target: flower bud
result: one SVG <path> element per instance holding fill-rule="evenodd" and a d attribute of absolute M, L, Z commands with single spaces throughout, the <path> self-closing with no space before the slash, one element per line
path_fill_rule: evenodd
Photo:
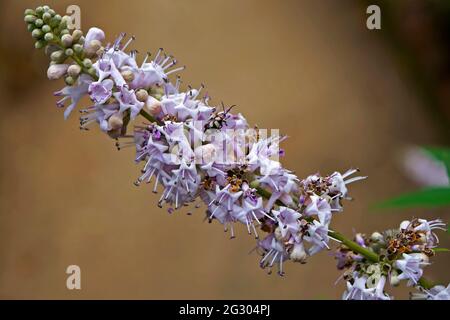
<path fill-rule="evenodd" d="M 41 30 L 39 29 L 34 29 L 32 32 L 32 37 L 36 39 L 37 39 L 41 38 L 43 34 Z"/>
<path fill-rule="evenodd" d="M 83 63 L 84 67 L 88 68 L 92 67 L 92 61 L 89 59 L 87 58 L 83 60 Z"/>
<path fill-rule="evenodd" d="M 277 227 L 274 232 L 275 239 L 279 241 L 284 241 L 280 227 Z"/>
<path fill-rule="evenodd" d="M 303 264 L 306 263 L 308 256 L 308 255 L 304 247 L 303 243 L 299 243 L 299 244 L 296 243 L 291 253 L 290 254 L 290 259 L 295 262 L 299 262 Z"/>
<path fill-rule="evenodd" d="M 73 78 L 74 77 L 68 76 L 64 79 L 66 84 L 70 86 L 74 84 L 75 83 L 75 79 Z"/>
<path fill-rule="evenodd" d="M 62 36 L 70 33 L 68 29 L 63 29 L 62 31 L 61 29 L 60 35 Z"/>
<path fill-rule="evenodd" d="M 73 47 L 72 47 L 75 53 L 80 54 L 82 53 L 83 49 L 82 45 L 78 44 L 74 44 Z"/>
<path fill-rule="evenodd" d="M 54 39 L 54 35 L 51 33 L 49 32 L 44 35 L 44 40 L 48 42 L 52 41 Z"/>
<path fill-rule="evenodd" d="M 162 109 L 162 106 L 160 102 L 158 100 L 151 96 L 149 96 L 144 107 L 144 109 L 152 115 L 154 116 L 159 115 Z"/>
<path fill-rule="evenodd" d="M 136 97 L 138 101 L 145 102 L 146 102 L 146 101 L 148 97 L 148 92 L 144 89 L 139 89 L 136 93 Z"/>
<path fill-rule="evenodd" d="M 53 52 L 52 52 L 50 56 L 50 59 L 53 61 L 57 61 L 55 62 L 61 61 L 63 60 L 65 56 L 64 57 L 64 52 L 62 50 L 58 50 Z"/>
<path fill-rule="evenodd" d="M 86 42 L 84 46 L 85 52 L 88 57 L 93 57 L 96 53 L 101 47 L 101 42 L 98 40 L 93 40 L 89 42 Z"/>
<path fill-rule="evenodd" d="M 74 30 L 72 34 L 73 40 L 75 42 L 76 42 L 83 36 L 83 32 L 81 30 L 77 29 L 75 30 Z"/>
<path fill-rule="evenodd" d="M 406 220 L 405 220 L 403 221 L 402 221 L 400 225 L 400 229 L 402 229 L 406 230 L 410 224 L 410 221 Z"/>
<path fill-rule="evenodd" d="M 81 73 L 81 67 L 79 65 L 75 64 L 71 65 L 70 65 L 67 70 L 68 75 L 75 78 Z"/>
<path fill-rule="evenodd" d="M 47 33 L 51 32 L 51 27 L 48 25 L 43 25 L 42 28 L 41 28 L 44 33 Z"/>
<path fill-rule="evenodd" d="M 127 69 L 123 71 L 122 70 L 121 74 L 124 79 L 126 82 L 130 82 L 134 80 L 134 74 L 131 70 Z"/>
<path fill-rule="evenodd" d="M 72 45 L 73 39 L 71 35 L 69 34 L 65 34 L 61 37 L 61 41 L 64 47 L 68 48 L 69 47 Z"/>
<path fill-rule="evenodd" d="M 49 20 L 53 17 L 52 16 L 49 12 L 45 12 L 42 16 L 42 20 L 46 22 L 51 21 Z"/>
<path fill-rule="evenodd" d="M 27 25 L 27 29 L 30 33 L 31 32 L 36 28 L 34 24 L 30 23 Z"/>
<path fill-rule="evenodd" d="M 35 11 L 37 15 L 42 15 L 44 12 L 44 10 L 42 6 L 38 6 L 40 7 L 37 7 Z"/>
<path fill-rule="evenodd" d="M 24 21 L 28 23 L 35 23 L 36 19 L 37 20 L 36 16 L 32 15 L 27 15 L 24 17 Z"/>
<path fill-rule="evenodd" d="M 93 40 L 100 42 L 100 46 L 101 46 L 101 42 L 105 39 L 105 35 L 103 31 L 103 30 L 100 29 L 95 27 L 93 27 L 89 29 L 86 35 L 86 45 L 90 45 Z"/>
<path fill-rule="evenodd" d="M 66 64 L 53 64 L 52 66 L 51 64 L 47 71 L 47 75 L 48 79 L 52 80 L 56 80 L 60 78 L 65 75 L 69 66 Z"/>
<path fill-rule="evenodd" d="M 113 130 L 121 129 L 123 125 L 123 117 L 121 113 L 117 113 L 119 114 L 113 114 L 108 120 L 108 124 L 112 131 Z"/>
<path fill-rule="evenodd" d="M 44 48 L 45 44 L 46 45 L 45 41 L 41 40 L 39 40 L 35 42 L 35 47 L 36 49 L 40 49 Z"/>
<path fill-rule="evenodd" d="M 24 14 L 25 16 L 30 15 L 35 15 L 35 13 L 33 9 L 26 9 L 24 12 Z"/>
<path fill-rule="evenodd" d="M 66 56 L 72 56 L 74 54 L 73 49 L 69 48 L 64 51 L 64 52 Z"/>
<path fill-rule="evenodd" d="M 34 23 L 36 27 L 40 28 L 41 27 L 44 25 L 44 21 L 41 19 L 36 19 Z"/>
<path fill-rule="evenodd" d="M 399 285 L 401 280 L 398 277 L 398 273 L 395 269 L 391 271 L 390 276 L 390 284 L 395 287 Z"/>

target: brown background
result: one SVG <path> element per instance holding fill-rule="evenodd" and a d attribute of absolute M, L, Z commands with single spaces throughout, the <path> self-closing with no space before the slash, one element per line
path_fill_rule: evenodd
<path fill-rule="evenodd" d="M 180 212 L 170 215 L 155 206 L 157 198 L 146 185 L 136 189 L 132 183 L 140 170 L 133 163 L 133 150 L 116 151 L 113 142 L 97 131 L 79 132 L 77 114 L 66 122 L 51 93 L 63 86 L 61 82 L 50 82 L 45 79 L 46 57 L 35 49 L 23 22 L 23 10 L 43 3 L 37 1 L 9 1 L 1 2 L 0 67 L 0 102 L 0 298 L 101 298 L 312 299 L 338 299 L 344 288 L 343 283 L 333 285 L 339 274 L 332 258 L 325 252 L 311 259 L 307 265 L 287 264 L 287 277 L 269 276 L 258 267 L 258 256 L 249 253 L 255 241 L 240 227 L 237 239 L 229 240 L 219 224 L 203 222 L 203 210 L 198 210 L 192 217 Z M 345 213 L 335 217 L 332 227 L 351 236 L 353 228 L 364 233 L 388 228 L 413 215 L 430 218 L 438 214 L 448 218 L 448 212 L 416 210 L 378 212 L 367 210 L 371 204 L 396 194 L 417 188 L 402 173 L 397 162 L 398 151 L 406 145 L 444 143 L 425 106 L 399 68 L 379 32 L 365 29 L 365 6 L 356 1 L 180 1 L 49 1 L 57 11 L 64 11 L 67 5 L 77 3 L 82 9 L 82 28 L 86 30 L 93 25 L 103 27 L 110 41 L 123 30 L 137 36 L 135 46 L 141 53 L 163 47 L 189 68 L 183 74 L 184 84 L 198 85 L 203 81 L 214 100 L 236 105 L 250 122 L 262 128 L 278 128 L 291 137 L 284 144 L 287 154 L 283 163 L 302 177 L 317 171 L 325 173 L 357 166 L 371 178 L 350 188 L 355 201 L 347 204 Z M 71 264 L 80 265 L 82 272 L 82 291 L 68 291 L 65 286 L 65 268 Z M 448 281 L 448 257 L 440 256 L 427 274 L 434 280 Z M 408 288 L 394 290 L 407 297 Z"/>

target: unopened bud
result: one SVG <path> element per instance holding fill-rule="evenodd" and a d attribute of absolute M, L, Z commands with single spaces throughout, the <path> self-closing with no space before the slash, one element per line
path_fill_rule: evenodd
<path fill-rule="evenodd" d="M 42 16 L 43 21 L 48 22 L 52 17 L 52 16 L 49 12 L 45 12 Z"/>
<path fill-rule="evenodd" d="M 53 64 L 52 66 L 51 64 L 47 71 L 47 75 L 48 79 L 52 80 L 56 80 L 59 79 L 66 74 L 67 71 L 69 66 L 66 64 Z"/>
<path fill-rule="evenodd" d="M 44 21 L 41 19 L 36 19 L 34 23 L 36 27 L 40 28 L 41 27 L 44 25 Z"/>
<path fill-rule="evenodd" d="M 43 35 L 42 31 L 39 29 L 34 29 L 32 32 L 32 37 L 36 39 L 38 39 L 42 37 Z"/>
<path fill-rule="evenodd" d="M 40 49 L 44 48 L 46 44 L 45 41 L 41 40 L 39 40 L 35 42 L 35 47 L 36 49 Z"/>
<path fill-rule="evenodd" d="M 144 107 L 146 111 L 150 113 L 151 115 L 155 116 L 161 113 L 162 107 L 161 103 L 158 100 L 151 96 L 149 96 Z"/>
<path fill-rule="evenodd" d="M 85 42 L 85 47 L 84 45 L 86 55 L 89 57 L 91 57 L 95 55 L 96 53 L 101 47 L 102 46 L 100 41 L 98 40 L 93 40 L 86 44 Z"/>
<path fill-rule="evenodd" d="M 81 73 L 81 67 L 79 65 L 75 64 L 71 65 L 70 65 L 67 70 L 68 75 L 75 78 Z"/>
<path fill-rule="evenodd" d="M 68 48 L 69 47 L 72 45 L 73 39 L 71 35 L 69 34 L 65 34 L 61 37 L 61 41 L 64 47 Z"/>
<path fill-rule="evenodd" d="M 54 35 L 51 33 L 49 32 L 44 35 L 44 40 L 48 42 L 52 41 L 54 39 Z"/>
<path fill-rule="evenodd" d="M 50 56 L 50 59 L 53 61 L 62 61 L 64 57 L 64 52 L 62 50 L 58 50 L 53 52 L 52 52 Z"/>
<path fill-rule="evenodd" d="M 75 42 L 76 42 L 83 36 L 83 32 L 81 30 L 77 29 L 75 30 L 74 30 L 72 34 L 73 40 Z"/>
<path fill-rule="evenodd" d="M 24 21 L 28 23 L 35 23 L 36 19 L 37 20 L 36 16 L 32 15 L 27 15 L 24 17 Z"/>
<path fill-rule="evenodd" d="M 82 53 L 83 49 L 82 45 L 78 44 L 74 44 L 73 47 L 72 47 L 75 53 L 80 54 Z"/>
<path fill-rule="evenodd" d="M 148 97 L 148 93 L 147 91 L 143 89 L 139 89 L 136 93 L 136 97 L 138 101 L 145 102 L 146 102 L 146 101 Z"/>
<path fill-rule="evenodd" d="M 108 119 L 108 123 L 109 127 L 113 130 L 121 129 L 123 125 L 123 123 L 122 114 L 114 114 Z"/>
<path fill-rule="evenodd" d="M 64 53 L 65 53 L 66 56 L 72 56 L 74 54 L 73 49 L 69 48 L 67 49 L 66 49 Z"/>
<path fill-rule="evenodd" d="M 42 6 L 40 6 L 35 9 L 37 10 L 35 10 L 37 15 L 42 15 L 44 12 L 44 10 Z"/>
<path fill-rule="evenodd" d="M 83 60 L 83 63 L 84 67 L 89 68 L 92 66 L 92 61 L 89 59 L 87 58 Z"/>
<path fill-rule="evenodd" d="M 126 82 L 130 82 L 134 80 L 134 73 L 130 70 L 128 69 L 123 71 L 122 70 L 121 74 L 124 79 Z"/>
<path fill-rule="evenodd" d="M 308 255 L 304 247 L 303 243 L 297 243 L 299 244 L 295 244 L 293 249 L 289 257 L 290 257 L 291 260 L 295 262 L 306 263 L 308 256 Z"/>
<path fill-rule="evenodd" d="M 30 15 L 34 15 L 35 13 L 33 9 L 26 9 L 24 12 L 24 14 L 25 16 Z"/>
<path fill-rule="evenodd" d="M 68 75 L 65 79 L 65 83 L 70 86 L 74 84 L 75 83 L 75 79 L 73 77 L 69 76 Z"/>
<path fill-rule="evenodd" d="M 47 33 L 51 32 L 51 27 L 48 25 L 43 25 L 42 28 L 41 28 L 44 33 Z"/>
<path fill-rule="evenodd" d="M 61 29 L 60 35 L 62 36 L 70 33 L 68 29 L 63 29 L 62 31 Z"/>
<path fill-rule="evenodd" d="M 384 238 L 382 234 L 378 232 L 373 232 L 370 238 L 370 239 L 375 242 L 379 242 L 383 240 Z"/>

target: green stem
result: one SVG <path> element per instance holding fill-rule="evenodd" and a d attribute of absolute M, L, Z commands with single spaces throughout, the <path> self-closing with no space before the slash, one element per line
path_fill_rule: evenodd
<path fill-rule="evenodd" d="M 357 244 L 357 243 L 347 238 L 339 232 L 333 231 L 328 231 L 328 235 L 332 238 L 337 240 L 350 249 L 354 252 L 359 254 L 363 256 L 368 260 L 375 263 L 379 262 L 379 256 L 374 252 Z M 250 183 L 251 187 L 256 189 L 258 194 L 264 198 L 269 199 L 271 195 L 270 192 L 260 187 L 258 181 L 254 181 Z M 421 287 L 425 289 L 431 289 L 434 285 L 432 282 L 423 277 L 419 279 L 418 283 Z"/>

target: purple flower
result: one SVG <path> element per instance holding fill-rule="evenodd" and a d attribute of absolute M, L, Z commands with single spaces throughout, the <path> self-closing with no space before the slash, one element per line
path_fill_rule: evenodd
<path fill-rule="evenodd" d="M 113 94 L 120 106 L 120 112 L 124 112 L 124 111 L 128 110 L 132 111 L 130 113 L 131 119 L 133 119 L 137 116 L 144 105 L 144 103 L 137 100 L 134 90 L 130 90 L 124 86 L 119 88 L 119 92 L 117 92 Z"/>
<path fill-rule="evenodd" d="M 89 85 L 92 81 L 91 77 L 83 73 L 78 79 L 76 84 L 72 86 L 66 86 L 61 90 L 54 93 L 55 96 L 63 96 L 63 98 L 58 101 L 57 104 L 58 107 L 64 107 L 66 99 L 70 99 L 71 101 L 70 105 L 66 109 L 64 113 L 64 118 L 67 119 L 70 114 L 84 95 L 88 94 L 88 89 Z"/>
<path fill-rule="evenodd" d="M 91 99 L 97 104 L 104 104 L 112 95 L 112 89 L 114 85 L 113 81 L 109 79 L 106 79 L 102 81 L 93 82 L 89 85 L 88 92 L 90 96 Z"/>
<path fill-rule="evenodd" d="M 429 264 L 424 258 L 424 254 L 409 254 L 403 253 L 403 259 L 397 260 L 395 261 L 394 266 L 402 272 L 398 277 L 399 280 L 408 280 L 408 285 L 413 285 L 411 284 L 417 285 L 418 281 L 422 276 L 423 272 L 422 268 Z"/>
<path fill-rule="evenodd" d="M 283 239 L 289 240 L 287 239 L 292 238 L 297 242 L 300 241 L 299 237 L 300 225 L 299 221 L 301 214 L 296 211 L 286 207 L 279 207 L 279 210 L 271 210 L 278 223 Z"/>

